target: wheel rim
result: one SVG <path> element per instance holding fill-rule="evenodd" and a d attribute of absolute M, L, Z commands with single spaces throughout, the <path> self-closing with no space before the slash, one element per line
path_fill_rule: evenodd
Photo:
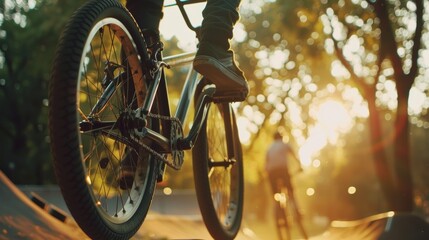
<path fill-rule="evenodd" d="M 207 131 L 208 153 L 209 164 L 208 171 L 208 177 L 212 201 L 219 221 L 224 228 L 227 229 L 233 228 L 238 214 L 239 195 L 239 167 L 237 163 L 227 166 L 219 166 L 228 159 L 227 144 L 227 140 L 224 123 L 222 105 L 216 105 L 211 107 L 207 120 Z"/>
<path fill-rule="evenodd" d="M 130 34 L 121 22 L 112 18 L 105 18 L 95 24 L 84 47 L 84 53 L 81 59 L 77 92 L 77 117 L 79 123 L 93 119 L 100 121 L 116 122 L 121 115 L 134 109 L 142 104 L 142 98 L 137 99 L 134 89 L 137 88 L 143 92 L 142 86 L 134 86 L 134 80 L 143 78 L 135 43 Z M 150 177 L 150 155 L 140 150 L 126 146 L 127 137 L 122 134 L 117 127 L 109 126 L 102 130 L 82 132 L 78 124 L 79 139 L 82 163 L 85 171 L 85 180 L 95 205 L 104 218 L 114 223 L 122 223 L 128 221 L 137 210 L 143 198 Z M 123 75 L 116 84 L 114 93 L 103 107 L 94 111 L 94 107 L 105 89 L 101 82 L 106 75 L 105 68 L 108 62 L 113 67 L 107 70 L 115 76 Z M 123 190 L 119 187 L 118 180 L 120 172 L 118 170 L 123 160 L 130 155 L 136 163 L 133 187 Z M 134 73 L 131 77 L 129 73 Z M 130 92 L 130 83 L 132 87 Z"/>

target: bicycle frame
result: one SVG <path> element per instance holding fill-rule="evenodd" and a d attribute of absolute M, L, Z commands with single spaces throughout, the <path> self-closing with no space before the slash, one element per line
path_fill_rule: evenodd
<path fill-rule="evenodd" d="M 183 87 L 176 112 L 174 116 L 182 123 L 186 120 L 191 100 L 192 102 L 198 84 L 204 84 L 204 80 L 201 75 L 196 72 L 192 67 L 192 62 L 196 53 L 192 52 L 175 55 L 162 59 L 168 67 L 175 67 L 183 65 L 191 65 Z M 187 136 L 178 140 L 177 145 L 178 150 L 187 150 L 192 148 L 195 141 L 204 122 L 211 103 L 211 99 L 216 90 L 216 86 L 212 85 L 205 85 L 196 103 L 196 112 L 193 124 Z M 165 111 L 159 114 L 163 116 L 171 116 L 169 108 L 169 101 L 167 85 L 167 80 L 162 68 L 161 74 L 149 84 L 148 92 L 152 94 L 146 100 L 140 111 L 143 113 L 149 113 L 156 97 L 159 99 L 158 103 L 163 105 L 159 108 Z M 185 5 L 190 4 L 205 2 L 205 0 L 175 0 L 175 4 L 164 5 L 167 7 L 177 5 L 187 25 L 199 38 L 199 28 L 192 25 L 184 7 Z M 157 143 L 161 148 L 161 152 L 171 152 L 171 141 L 159 133 L 146 129 L 145 136 Z"/>
<path fill-rule="evenodd" d="M 196 104 L 196 112 L 193 125 L 190 130 L 188 136 L 179 140 L 177 145 L 180 150 L 184 150 L 191 149 L 203 124 L 210 106 L 212 96 L 215 92 L 216 88 L 213 84 L 205 86 Z M 184 84 L 176 112 L 174 116 L 182 123 L 186 120 L 189 108 L 198 84 L 203 84 L 203 79 L 191 66 Z M 150 84 L 148 92 L 157 93 L 150 96 L 144 104 L 141 110 L 144 113 L 149 112 L 157 96 L 159 99 L 158 103 L 164 105 L 159 109 L 165 109 L 166 112 L 159 113 L 163 116 L 170 116 L 168 91 L 166 81 L 165 74 L 161 72 L 159 79 L 156 79 Z M 165 58 L 164 60 L 169 66 L 174 67 L 186 64 L 191 64 L 195 53 L 185 53 Z M 170 140 L 165 138 L 163 135 L 147 129 L 146 132 L 146 137 L 154 141 L 166 152 L 171 152 L 171 147 Z"/>

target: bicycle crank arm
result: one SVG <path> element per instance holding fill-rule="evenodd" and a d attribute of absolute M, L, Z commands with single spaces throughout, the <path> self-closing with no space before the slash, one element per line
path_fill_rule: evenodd
<path fill-rule="evenodd" d="M 187 150 L 192 148 L 196 139 L 205 120 L 207 116 L 208 111 L 210 107 L 210 103 L 212 102 L 212 98 L 216 90 L 215 84 L 211 84 L 204 87 L 201 94 L 198 99 L 196 106 L 197 111 L 195 115 L 194 122 L 189 132 L 189 134 L 186 138 L 178 140 L 177 146 L 179 150 Z"/>
<path fill-rule="evenodd" d="M 141 139 L 145 139 L 146 138 L 151 140 L 161 149 L 157 150 L 161 153 L 167 153 L 171 152 L 171 145 L 169 139 L 168 139 L 162 135 L 152 130 L 147 128 L 144 128 L 142 129 L 133 133 Z M 138 142 L 140 141 L 138 140 L 137 140 Z"/>

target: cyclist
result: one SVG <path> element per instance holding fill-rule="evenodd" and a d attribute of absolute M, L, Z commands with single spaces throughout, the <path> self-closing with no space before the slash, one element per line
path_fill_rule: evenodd
<path fill-rule="evenodd" d="M 278 188 L 278 181 L 281 181 L 282 185 L 286 187 L 288 191 L 290 196 L 293 197 L 293 188 L 291 182 L 289 170 L 289 166 L 290 156 L 297 161 L 300 170 L 302 171 L 301 164 L 291 146 L 287 143 L 283 142 L 283 138 L 279 131 L 274 134 L 274 141 L 269 148 L 266 155 L 266 160 L 265 169 L 268 175 L 270 183 L 271 188 L 274 193 L 278 193 L 282 190 Z"/>
<path fill-rule="evenodd" d="M 308 238 L 305 230 L 302 224 L 301 219 L 301 215 L 298 208 L 296 201 L 294 197 L 294 193 L 293 188 L 291 182 L 291 178 L 289 170 L 290 156 L 295 159 L 298 164 L 300 172 L 302 169 L 301 164 L 297 156 L 291 147 L 288 143 L 283 142 L 283 138 L 281 134 L 277 131 L 274 135 L 274 141 L 269 148 L 266 155 L 266 163 L 265 168 L 269 178 L 270 184 L 273 194 L 279 193 L 283 192 L 281 188 L 283 186 L 287 189 L 288 195 L 294 205 L 293 211 L 295 211 L 296 221 L 303 237 L 306 239 Z M 289 240 L 290 238 L 290 231 L 287 232 Z"/>
<path fill-rule="evenodd" d="M 208 0 L 205 8 L 203 11 L 203 21 L 201 27 L 199 47 L 193 65 L 195 70 L 204 76 L 217 86 L 216 95 L 239 95 L 244 97 L 238 99 L 242 102 L 247 95 L 249 90 L 248 85 L 243 73 L 236 65 L 233 52 L 230 48 L 229 40 L 233 37 L 233 27 L 239 18 L 238 8 L 241 0 Z M 159 25 L 163 15 L 163 8 L 164 0 L 127 0 L 126 6 L 135 18 L 140 28 L 144 31 L 147 42 L 159 40 Z"/>

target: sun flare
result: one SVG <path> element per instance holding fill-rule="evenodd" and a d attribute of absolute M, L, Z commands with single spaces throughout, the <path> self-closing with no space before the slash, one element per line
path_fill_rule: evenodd
<path fill-rule="evenodd" d="M 312 166 L 312 159 L 313 155 L 325 147 L 328 143 L 337 144 L 340 137 L 340 133 L 346 133 L 353 127 L 353 118 L 347 109 L 341 102 L 333 100 L 328 100 L 315 107 L 313 116 L 316 121 L 314 125 L 309 130 L 309 136 L 301 147 L 299 152 L 301 163 L 305 166 Z"/>
<path fill-rule="evenodd" d="M 346 132 L 351 129 L 352 122 L 352 118 L 342 103 L 334 100 L 328 100 L 320 105 L 316 113 L 316 121 L 325 129 L 330 132 Z"/>

